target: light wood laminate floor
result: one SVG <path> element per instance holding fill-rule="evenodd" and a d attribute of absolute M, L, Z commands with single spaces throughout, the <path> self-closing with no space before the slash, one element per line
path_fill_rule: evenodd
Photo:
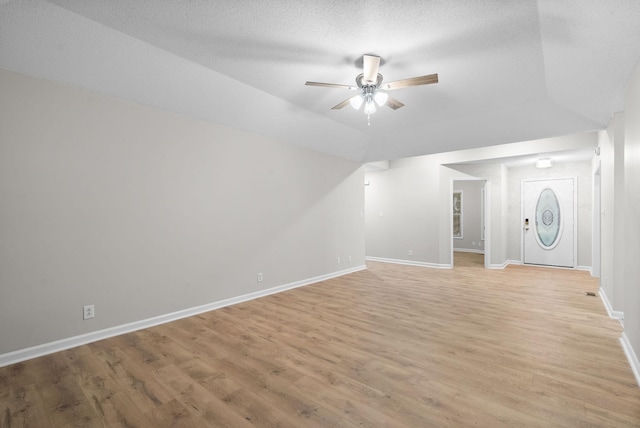
<path fill-rule="evenodd" d="M 370 262 L 368 270 L 24 362 L 0 369 L 0 427 L 169 427 L 273 427 L 517 427 L 640 426 L 640 392 L 618 340 L 622 331 L 618 322 L 608 318 L 600 298 L 585 295 L 597 291 L 598 283 L 585 272 L 514 265 L 502 270 L 483 270 L 481 255 L 456 252 L 455 270 L 435 269 Z"/>

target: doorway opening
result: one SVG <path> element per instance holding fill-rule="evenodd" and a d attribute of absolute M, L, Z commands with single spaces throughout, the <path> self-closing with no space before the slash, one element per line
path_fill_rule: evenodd
<path fill-rule="evenodd" d="M 487 180 L 480 178 L 467 178 L 463 179 L 452 179 L 451 184 L 451 263 L 452 267 L 468 267 L 481 265 L 487 268 L 490 260 L 488 256 L 489 244 L 488 223 Z"/>

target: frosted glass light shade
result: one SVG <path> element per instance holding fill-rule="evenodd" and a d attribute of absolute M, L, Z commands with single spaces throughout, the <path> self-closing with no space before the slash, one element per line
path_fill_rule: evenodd
<path fill-rule="evenodd" d="M 387 101 L 388 97 L 388 94 L 383 92 L 378 91 L 378 92 L 375 93 L 374 98 L 375 102 L 380 106 L 384 105 Z"/>
<path fill-rule="evenodd" d="M 361 95 L 359 95 L 351 98 L 349 102 L 350 102 L 350 104 L 354 109 L 358 110 L 363 103 L 364 100 L 363 99 Z"/>
<path fill-rule="evenodd" d="M 376 106 L 373 100 L 374 99 L 369 98 L 365 104 L 364 111 L 365 114 L 371 114 L 376 112 Z"/>

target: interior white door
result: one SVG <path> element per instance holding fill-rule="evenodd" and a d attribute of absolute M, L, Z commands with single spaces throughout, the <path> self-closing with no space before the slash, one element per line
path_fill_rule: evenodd
<path fill-rule="evenodd" d="M 568 267 L 575 267 L 575 179 L 570 177 L 565 179 L 539 180 L 529 180 L 523 181 L 523 241 L 524 263 L 542 265 Z"/>

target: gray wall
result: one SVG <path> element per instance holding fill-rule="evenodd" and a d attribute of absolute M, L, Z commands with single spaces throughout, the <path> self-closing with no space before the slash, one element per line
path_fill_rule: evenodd
<path fill-rule="evenodd" d="M 600 217 L 601 215 L 601 291 L 609 305 L 610 314 L 624 322 L 623 345 L 635 369 L 636 378 L 640 382 L 640 318 L 640 228 L 637 221 L 640 216 L 640 66 L 637 66 L 626 89 L 625 98 L 625 110 L 614 116 L 606 131 L 600 132 L 599 139 L 600 155 L 595 164 L 595 169 L 600 168 L 602 191 Z"/>
<path fill-rule="evenodd" d="M 614 305 L 613 287 L 614 281 L 613 275 L 614 271 L 614 256 L 613 252 L 614 244 L 614 235 L 615 231 L 613 218 L 614 214 L 614 193 L 615 183 L 612 172 L 614 168 L 613 144 L 608 135 L 608 131 L 600 131 L 599 136 L 598 143 L 600 151 L 600 155 L 596 160 L 596 168 L 600 167 L 600 184 L 601 188 L 600 197 L 600 212 L 598 213 L 601 221 L 600 225 L 601 233 L 601 256 L 600 285 L 604 290 L 610 301 Z M 612 122 L 615 122 L 615 116 Z"/>
<path fill-rule="evenodd" d="M 417 262 L 441 263 L 439 230 L 441 225 L 441 216 L 445 216 L 444 221 L 448 225 L 448 212 L 444 213 L 431 207 L 440 206 L 440 179 L 439 168 L 437 164 L 423 168 L 413 166 L 415 160 L 407 158 L 406 162 L 393 161 L 389 170 L 367 173 L 366 178 L 369 184 L 365 189 L 367 256 Z M 431 157 L 421 159 L 429 162 Z M 409 257 L 409 250 L 414 253 Z"/>
<path fill-rule="evenodd" d="M 357 163 L 324 155 L 253 134 L 6 71 L 0 70 L 0 236 L 0 354 L 141 320 L 273 287 L 353 268 L 364 264 L 363 168 Z M 82 321 L 82 305 L 95 304 L 96 319 Z M 264 274 L 264 282 L 256 283 L 257 272 Z"/>
<path fill-rule="evenodd" d="M 640 300 L 640 228 L 637 223 L 640 216 L 640 64 L 634 71 L 625 92 L 625 110 L 614 116 L 606 131 L 601 131 L 598 139 L 600 155 L 595 164 L 595 169 L 600 168 L 602 189 L 601 206 L 601 291 L 609 305 L 610 315 L 623 321 L 624 330 L 622 340 L 624 348 L 635 369 L 636 380 L 640 382 Z"/>
<path fill-rule="evenodd" d="M 640 355 L 640 228 L 638 219 L 640 219 L 640 66 L 637 66 L 627 89 L 625 97 L 625 105 L 624 160 L 624 239 L 615 241 L 615 245 L 622 247 L 620 253 L 624 254 L 624 265 L 623 292 L 624 298 L 623 305 L 625 334 L 633 348 L 637 359 Z M 640 371 L 640 365 L 635 369 Z"/>
<path fill-rule="evenodd" d="M 600 155 L 598 160 L 600 164 L 602 185 L 601 198 L 601 237 L 602 245 L 601 258 L 603 266 L 601 272 L 601 286 L 605 289 L 613 310 L 622 313 L 623 309 L 624 295 L 625 247 L 618 244 L 626 240 L 625 217 L 625 116 L 624 112 L 620 112 L 615 115 L 606 131 L 599 134 Z"/>

